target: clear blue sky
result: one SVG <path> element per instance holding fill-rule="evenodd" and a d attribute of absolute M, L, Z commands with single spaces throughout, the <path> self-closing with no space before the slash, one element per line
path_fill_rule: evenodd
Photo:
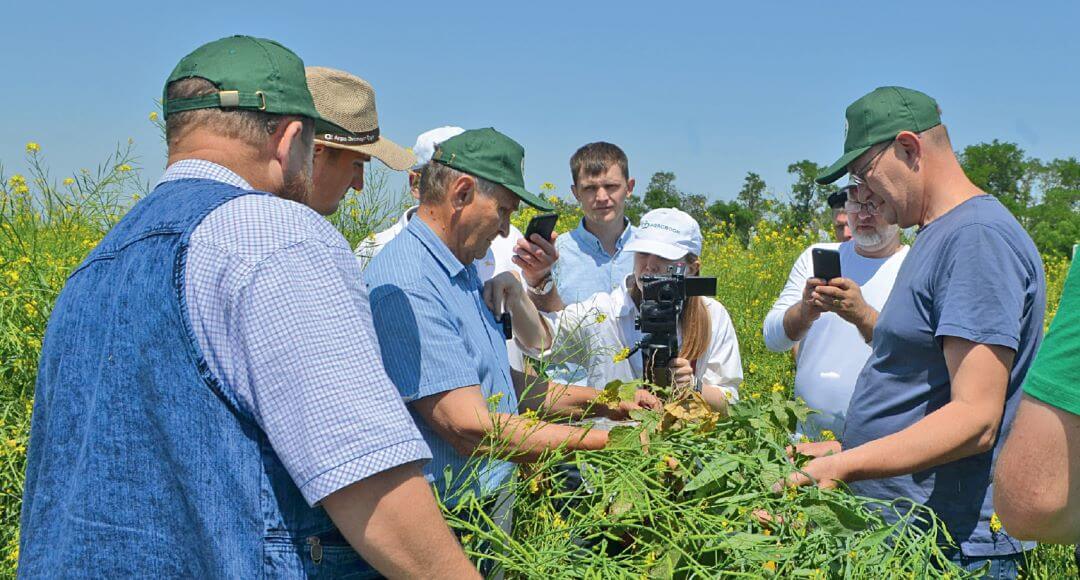
<path fill-rule="evenodd" d="M 760 173 L 772 189 L 787 190 L 786 165 L 802 158 L 829 163 L 841 152 L 844 107 L 878 85 L 899 84 L 923 90 L 938 100 L 957 147 L 994 138 L 1016 142 L 1031 155 L 1045 159 L 1080 155 L 1080 77 L 1078 73 L 1080 4 L 1073 2 L 650 2 L 576 2 L 258 2 L 18 2 L 5 6 L 0 48 L 4 90 L 0 91 L 0 159 L 8 173 L 22 168 L 25 142 L 39 142 L 56 176 L 100 163 L 116 144 L 133 137 L 151 180 L 164 163 L 164 146 L 147 117 L 168 73 L 181 57 L 200 44 L 233 33 L 272 37 L 296 51 L 308 64 L 346 69 L 374 84 L 384 135 L 409 146 L 419 132 L 439 125 L 494 126 L 520 141 L 527 148 L 527 186 L 552 181 L 568 196 L 570 154 L 586 141 L 609 140 L 625 148 L 641 192 L 653 171 L 674 170 L 682 190 L 726 199 L 735 196 L 748 169 Z"/>

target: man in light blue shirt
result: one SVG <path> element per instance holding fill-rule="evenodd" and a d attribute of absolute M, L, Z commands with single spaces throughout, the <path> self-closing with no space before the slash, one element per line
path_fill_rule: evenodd
<path fill-rule="evenodd" d="M 607 293 L 619 287 L 633 270 L 633 254 L 622 250 L 634 236 L 635 228 L 625 216 L 625 202 L 633 193 L 635 180 L 629 177 L 627 156 L 618 146 L 604 142 L 586 144 L 574 153 L 570 161 L 573 180 L 572 190 L 582 209 L 583 218 L 577 228 L 557 238 L 553 246 L 544 240 L 519 241 L 517 264 L 521 267 L 533 301 L 540 310 L 547 312 L 561 311 L 565 304 L 579 303 L 598 293 Z"/>
<path fill-rule="evenodd" d="M 521 201 L 545 211 L 551 207 L 524 188 L 522 171 L 524 150 L 518 143 L 492 129 L 469 130 L 440 144 L 421 177 L 420 206 L 408 225 L 375 257 L 363 274 L 369 288 L 373 318 L 385 368 L 414 416 L 434 458 L 424 471 L 447 505 L 455 505 L 468 493 L 490 496 L 511 474 L 511 465 L 502 459 L 529 461 L 554 448 L 598 449 L 607 444 L 606 433 L 518 418 L 519 397 L 509 368 L 502 326 L 486 304 L 474 261 L 485 254 L 495 237 L 509 233 L 509 218 Z"/>

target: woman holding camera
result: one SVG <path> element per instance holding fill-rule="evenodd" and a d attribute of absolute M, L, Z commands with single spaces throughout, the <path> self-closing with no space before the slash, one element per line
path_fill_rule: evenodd
<path fill-rule="evenodd" d="M 726 309 L 712 297 L 688 296 L 677 319 L 678 353 L 668 361 L 647 361 L 635 347 L 644 335 L 635 325 L 643 299 L 643 277 L 668 275 L 672 268 L 682 264 L 688 277 L 699 274 L 702 238 L 699 226 L 691 216 L 679 209 L 652 210 L 643 217 L 635 235 L 624 248 L 635 255 L 633 274 L 611 292 L 596 294 L 583 302 L 566 306 L 562 311 L 539 315 L 531 321 L 515 321 L 515 329 L 522 323 L 544 325 L 551 340 L 549 348 L 543 352 L 524 350 L 545 364 L 572 363 L 579 371 L 572 380 L 600 389 L 613 380 L 627 382 L 648 377 L 651 382 L 661 382 L 663 375 L 669 374 L 671 384 L 698 391 L 714 409 L 723 410 L 738 398 L 738 387 L 743 377 L 736 334 Z M 667 372 L 650 372 L 665 367 Z"/>

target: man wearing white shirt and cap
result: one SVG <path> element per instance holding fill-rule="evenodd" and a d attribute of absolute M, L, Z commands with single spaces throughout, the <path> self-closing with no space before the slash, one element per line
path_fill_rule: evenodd
<path fill-rule="evenodd" d="M 851 228 L 852 239 L 838 243 L 818 243 L 806 248 L 793 265 L 787 283 L 762 324 L 766 347 L 775 352 L 782 352 L 797 347 L 794 393 L 818 412 L 797 427 L 800 434 L 816 439 L 842 436 L 848 407 L 858 375 L 872 350 L 870 344 L 877 315 L 886 302 L 908 250 L 901 240 L 899 227 L 886 223 L 879 208 L 860 203 L 848 198 L 849 188 L 844 188 L 842 211 L 847 214 L 846 227 Z M 842 277 L 830 281 L 813 278 L 812 251 L 816 248 L 839 251 Z"/>
<path fill-rule="evenodd" d="M 481 282 L 485 282 L 502 272 L 514 272 L 519 279 L 521 275 L 520 268 L 511 261 L 517 241 L 524 236 L 512 223 L 507 237 L 496 237 L 484 257 L 474 262 Z M 444 126 L 421 133 L 412 149 L 417 159 L 409 172 L 410 189 L 414 199 L 419 199 L 419 177 L 423 167 L 430 162 L 436 147 L 444 141 L 463 133 L 464 129 L 454 126 Z M 385 245 L 402 231 L 419 206 L 412 206 L 406 210 L 399 220 L 389 228 L 377 233 L 361 242 L 356 249 L 355 253 L 362 269 L 380 252 Z"/>

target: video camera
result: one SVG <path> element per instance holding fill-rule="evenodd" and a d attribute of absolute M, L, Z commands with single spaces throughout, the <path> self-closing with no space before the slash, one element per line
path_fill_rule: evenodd
<path fill-rule="evenodd" d="M 716 278 L 709 277 L 685 276 L 686 264 L 679 263 L 669 267 L 669 274 L 660 276 L 645 276 L 641 277 L 642 301 L 634 326 L 645 334 L 632 349 L 631 354 L 640 349 L 644 358 L 645 379 L 658 385 L 667 386 L 671 380 L 667 371 L 668 362 L 679 354 L 678 324 L 687 296 L 714 296 L 716 292 Z"/>

